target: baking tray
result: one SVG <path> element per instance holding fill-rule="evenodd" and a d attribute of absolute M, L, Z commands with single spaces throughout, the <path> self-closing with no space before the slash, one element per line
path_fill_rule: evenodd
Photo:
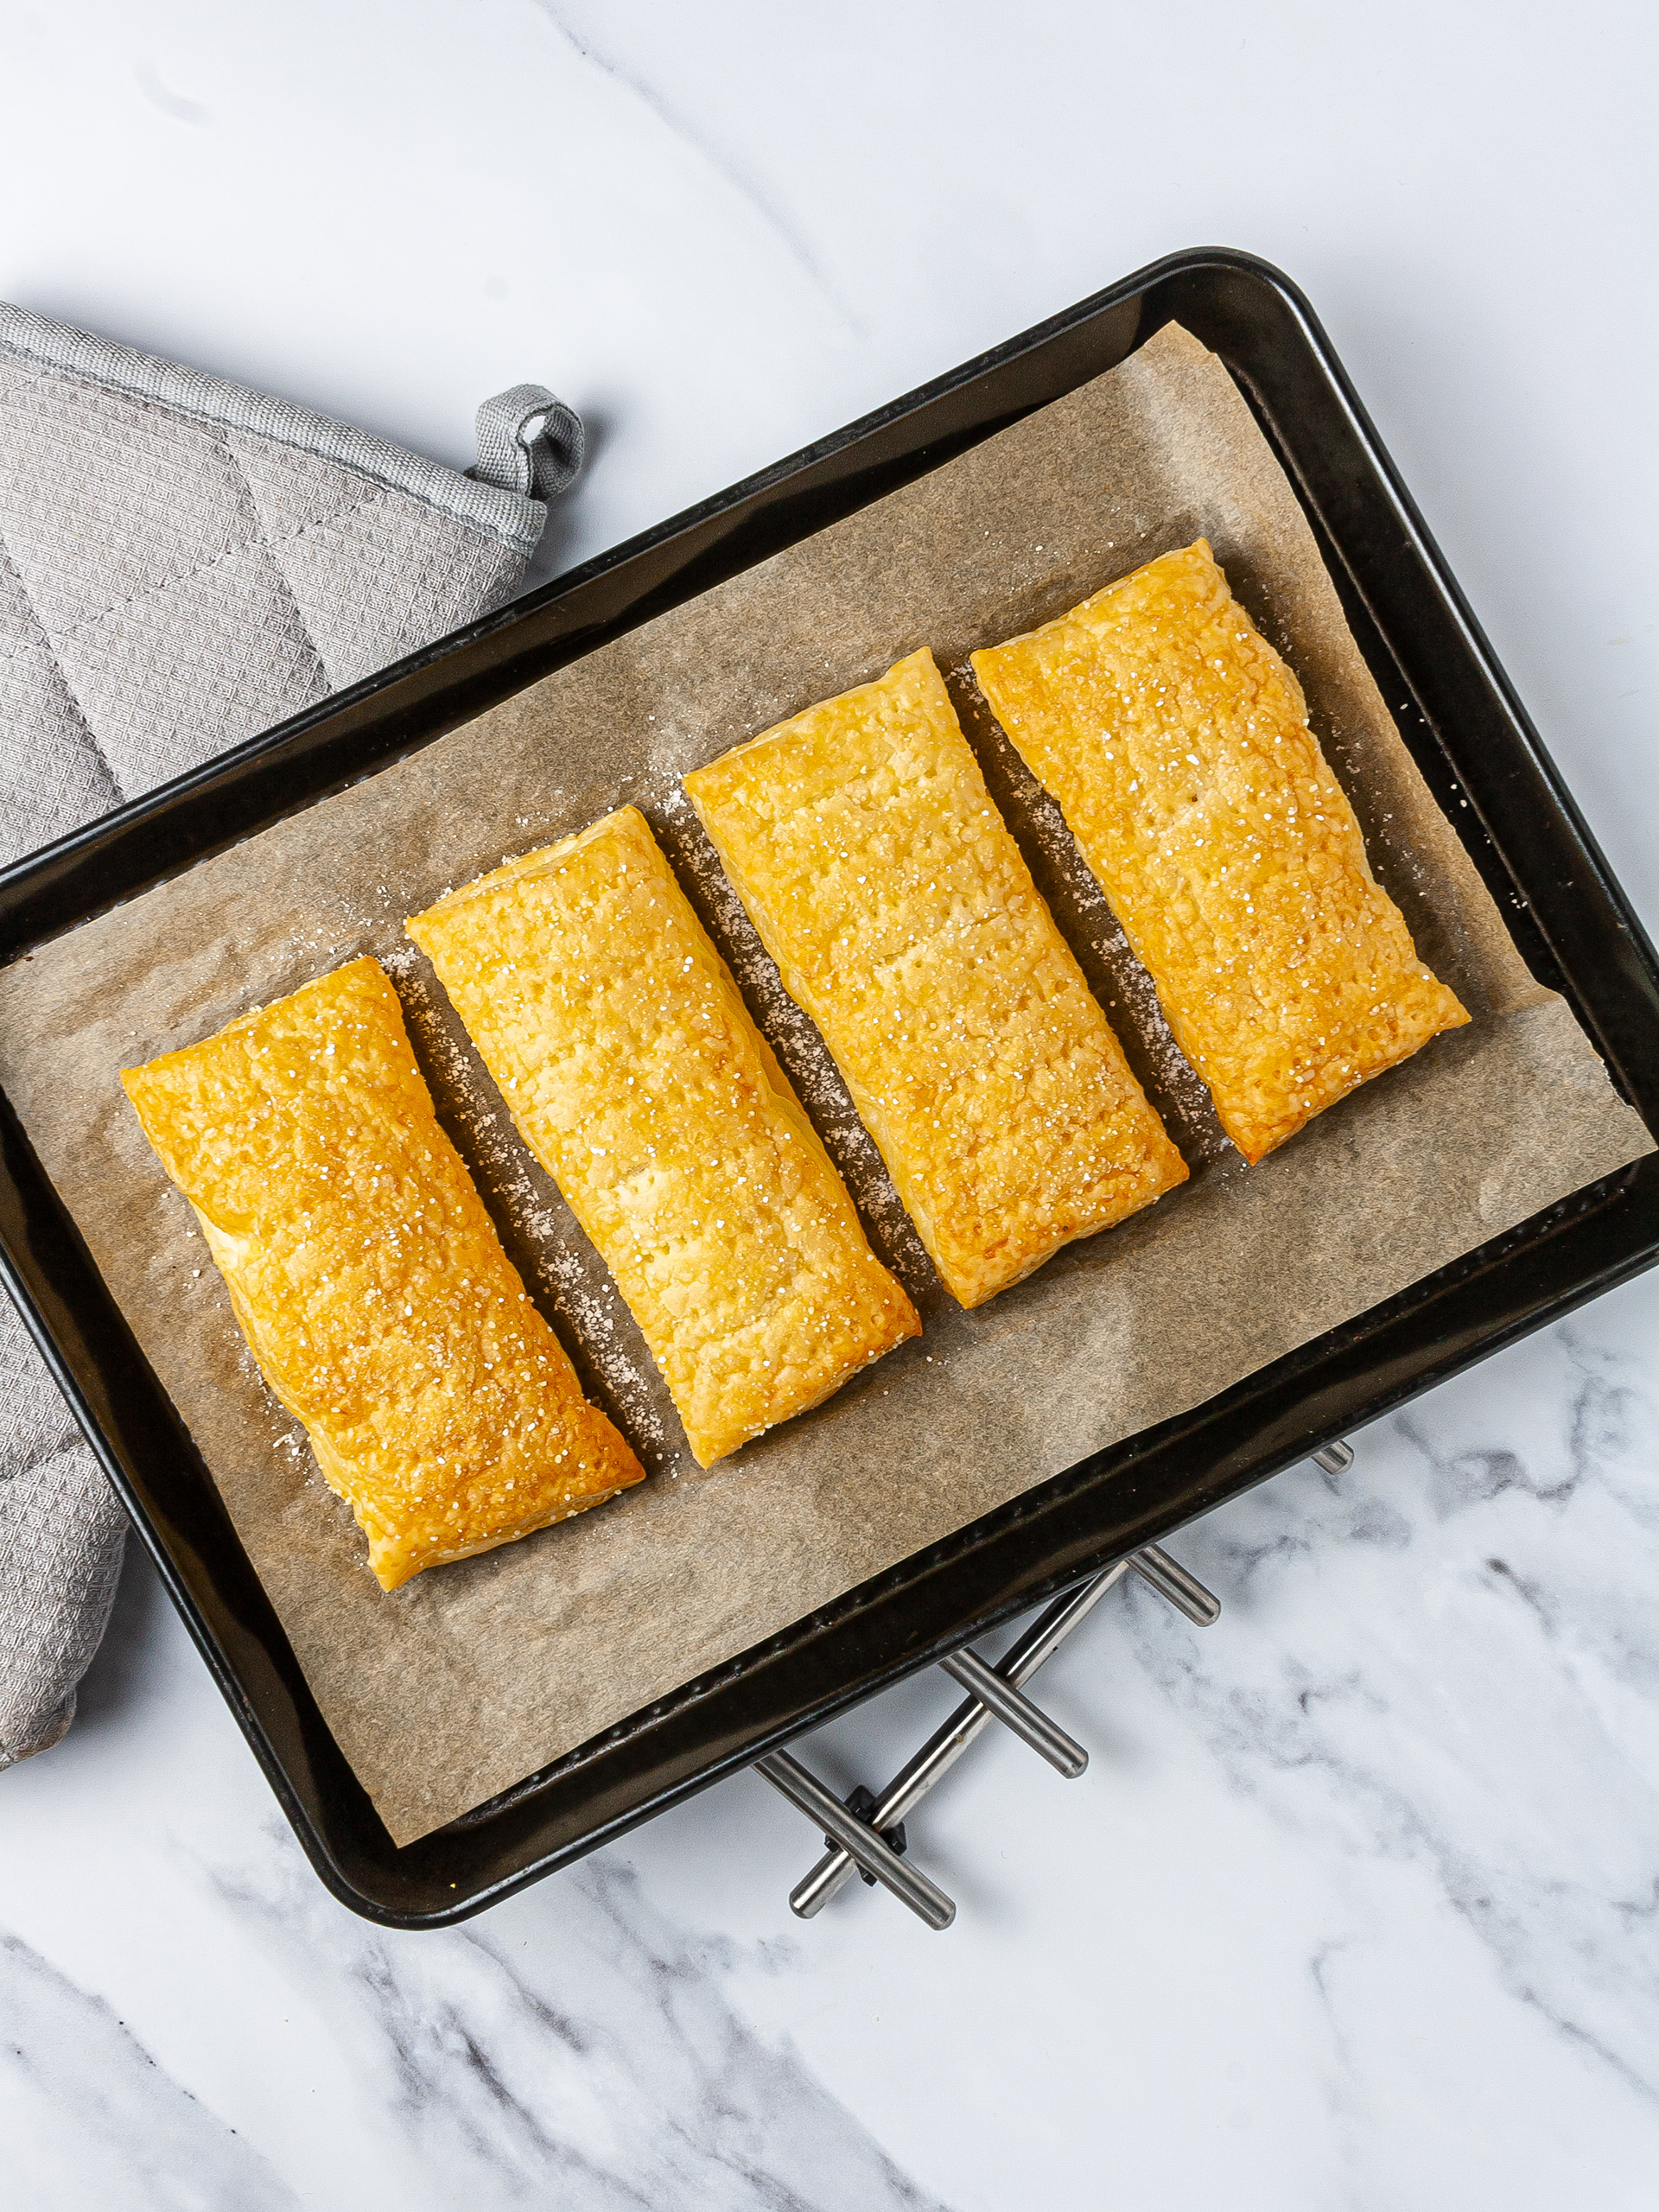
<path fill-rule="evenodd" d="M 395 1847 L 326 1726 L 187 1430 L 149 1369 L 3 1095 L 0 1098 L 0 1264 L 30 1326 L 320 1876 L 343 1904 L 384 1924 L 411 1929 L 452 1923 L 584 1853 L 1071 1582 L 1180 1524 L 1648 1266 L 1659 1255 L 1659 1156 L 1651 1155 L 1581 1192 L 1191 1411 L 1094 1456 L 616 1726 L 496 1799 L 404 1849 Z M 1565 995 L 1625 1097 L 1659 1128 L 1659 968 L 1648 942 L 1424 526 L 1308 303 L 1281 273 L 1239 252 L 1204 249 L 1174 255 L 52 848 L 0 877 L 0 963 L 423 746 L 560 665 L 887 493 L 1115 365 L 1173 319 L 1218 354 L 1242 389 L 1306 512 L 1353 631 L 1418 765 L 1494 894 L 1534 975 Z"/>

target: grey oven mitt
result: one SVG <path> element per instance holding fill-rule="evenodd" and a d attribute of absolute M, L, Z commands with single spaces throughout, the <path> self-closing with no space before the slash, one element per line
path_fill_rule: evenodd
<path fill-rule="evenodd" d="M 514 592 L 540 535 L 548 505 L 580 467 L 583 429 L 576 415 L 542 386 L 525 384 L 485 403 L 477 414 L 479 462 L 464 475 L 328 418 L 0 303 L 0 865 L 14 860 L 498 606 Z M 73 1720 L 77 1685 L 104 1632 L 119 1573 L 126 1519 L 9 1301 L 0 1303 L 0 1769 L 58 1741 Z"/>

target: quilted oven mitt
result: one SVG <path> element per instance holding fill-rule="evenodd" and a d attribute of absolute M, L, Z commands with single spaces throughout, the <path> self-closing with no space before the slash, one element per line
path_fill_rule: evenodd
<path fill-rule="evenodd" d="M 580 419 L 541 385 L 520 385 L 478 410 L 479 462 L 464 475 L 318 415 L 0 303 L 0 865 L 11 861 L 502 603 L 515 589 L 540 535 L 548 506 L 581 466 Z M 71 1725 L 78 1683 L 104 1632 L 119 1575 L 126 1518 L 8 1300 L 0 1295 L 0 1769 L 57 1742 Z"/>

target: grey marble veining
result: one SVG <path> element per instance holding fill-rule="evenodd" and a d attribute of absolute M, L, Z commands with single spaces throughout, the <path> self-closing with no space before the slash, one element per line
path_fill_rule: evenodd
<path fill-rule="evenodd" d="M 288 2177 L 149 2050 L 105 1998 L 78 1986 L 17 1936 L 0 1936 L 0 2106 L 26 2156 L 23 2204 L 273 2208 L 336 2202 L 439 2208 L 552 2203 L 601 2212 L 669 2205 L 797 2212 L 940 2212 L 940 2199 L 912 2183 L 787 2047 L 759 2037 L 721 1992 L 737 1947 L 673 1926 L 615 1858 L 582 1866 L 550 1892 L 499 1909 L 482 1922 L 423 1938 L 393 1934 L 350 1918 L 321 1890 L 284 1826 L 270 1815 L 257 1822 L 233 1866 L 198 1859 L 181 1840 L 175 1848 L 194 1909 L 181 1934 L 182 1972 L 195 1945 L 233 1927 L 235 1945 L 275 1973 L 290 2011 L 326 2023 L 331 2059 L 347 2067 L 377 2141 L 378 2183 L 347 2173 L 334 2190 L 304 2155 Z"/>
<path fill-rule="evenodd" d="M 286 2212 L 301 2200 L 263 2154 L 219 2118 L 152 2056 L 104 1998 L 80 1987 L 18 1936 L 0 1932 L 0 2124 L 4 2143 L 0 2199 L 20 2207 L 103 2203 L 112 2207 L 234 2206 L 247 2212 Z"/>
<path fill-rule="evenodd" d="M 728 142 L 681 106 L 657 72 L 626 60 L 607 43 L 603 13 L 580 6 L 577 0 L 533 0 L 551 25 L 581 58 L 637 99 L 669 137 L 684 145 L 765 225 L 805 279 L 823 297 L 848 333 L 862 335 L 866 324 L 834 285 L 804 230 L 776 188 L 745 156 L 741 145 Z"/>
<path fill-rule="evenodd" d="M 1147 1601 L 1133 1598 L 1137 1655 L 1198 1726 L 1232 1785 L 1342 1854 L 1417 1865 L 1477 1937 L 1509 1996 L 1535 2011 L 1564 2043 L 1659 2106 L 1659 1624 L 1651 1598 L 1659 1579 L 1659 1404 L 1642 1356 L 1598 1341 L 1594 1316 L 1556 1328 L 1494 1370 L 1389 1422 L 1339 1478 L 1306 1467 L 1269 1484 L 1192 1532 L 1188 1550 L 1255 1629 L 1245 1665 L 1214 1669 L 1201 1639 L 1149 1618 Z M 1345 1604 L 1322 1604 L 1343 1559 Z"/>
<path fill-rule="evenodd" d="M 777 2205 L 803 2211 L 936 2212 L 939 2200 L 912 2184 L 790 2051 L 760 2039 L 726 1999 L 721 1985 L 736 1949 L 728 1941 L 679 1929 L 655 1907 L 626 1864 L 613 1855 L 581 1866 L 546 1897 L 515 1901 L 457 1930 L 410 1937 L 351 1920 L 322 1893 L 284 1828 L 266 1822 L 259 1851 L 238 1866 L 200 1868 L 207 1909 L 232 1917 L 328 2015 L 335 2035 L 363 2056 L 365 2089 L 417 2167 L 399 2194 L 404 2203 L 448 2207 L 468 2196 L 505 2204 L 554 2201 L 596 2211 L 692 2203 L 731 2212 Z"/>

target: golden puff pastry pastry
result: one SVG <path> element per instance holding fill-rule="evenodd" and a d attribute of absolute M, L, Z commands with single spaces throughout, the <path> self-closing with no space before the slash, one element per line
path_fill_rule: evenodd
<path fill-rule="evenodd" d="M 1469 1020 L 1459 1001 L 1418 958 L 1402 915 L 1372 877 L 1357 820 L 1313 735 L 1297 679 L 1237 603 L 1204 539 L 1147 565 L 1037 631 L 971 657 L 981 687 L 1014 745 L 1054 798 L 1155 987 L 1177 1043 L 1211 1091 L 1223 1128 L 1253 1164 L 1354 1087 L 1408 1058 L 1435 1034 Z"/>
<path fill-rule="evenodd" d="M 684 785 L 787 988 L 818 1026 L 941 1277 L 961 1304 L 974 1307 L 1035 1269 L 1067 1242 L 1116 1224 L 1185 1179 L 1187 1170 L 1137 1083 L 991 798 L 930 652 L 905 658 L 880 680 L 815 707 L 686 777 Z"/>
<path fill-rule="evenodd" d="M 611 1497 L 644 1476 L 636 1457 L 602 1413 L 586 1402 L 568 1357 L 523 1288 L 461 1160 L 441 1128 L 408 1041 L 397 995 L 379 965 L 365 957 L 233 1023 L 213 1038 L 123 1073 L 122 1080 L 150 1143 L 196 1213 L 241 1326 L 273 1391 L 305 1425 L 323 1475 L 353 1508 L 379 1583 L 389 1591 L 428 1567 L 491 1549 Z"/>
<path fill-rule="evenodd" d="M 868 1363 L 920 1331 L 912 1301 L 872 1253 L 841 1179 L 640 814 L 628 806 L 570 838 L 526 855 L 455 893 L 406 925 L 429 957 L 531 1147 L 549 1170 L 613 1274 L 666 1380 L 696 1460 L 705 1467 L 768 1427 L 820 1402 Z"/>

